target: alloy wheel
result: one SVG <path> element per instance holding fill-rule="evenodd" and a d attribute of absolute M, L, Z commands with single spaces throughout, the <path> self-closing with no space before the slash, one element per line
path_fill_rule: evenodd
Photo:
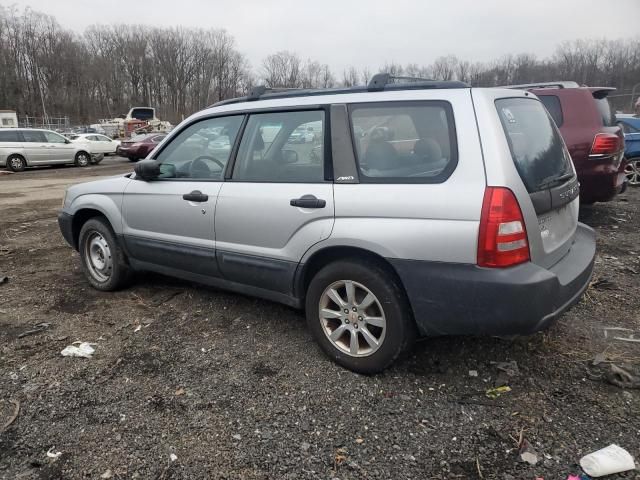
<path fill-rule="evenodd" d="M 640 158 L 635 158 L 629 160 L 625 168 L 625 174 L 629 185 L 635 186 L 640 185 Z"/>
<path fill-rule="evenodd" d="M 371 355 L 379 349 L 383 343 L 386 331 L 386 318 L 381 305 L 376 297 L 366 286 L 351 280 L 340 280 L 329 285 L 321 295 L 319 305 L 319 320 L 325 334 L 334 347 L 347 354 L 354 357 L 362 357 Z"/>

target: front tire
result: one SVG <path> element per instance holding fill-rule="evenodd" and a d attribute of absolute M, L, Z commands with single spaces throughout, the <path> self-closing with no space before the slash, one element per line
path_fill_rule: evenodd
<path fill-rule="evenodd" d="M 628 185 L 632 186 L 636 186 L 640 185 L 640 157 L 636 157 L 628 160 L 627 164 L 624 170 L 627 180 Z"/>
<path fill-rule="evenodd" d="M 13 155 L 9 157 L 8 156 L 6 164 L 8 169 L 14 172 L 20 172 L 25 170 L 26 166 L 26 161 L 22 156 L 18 155 Z"/>
<path fill-rule="evenodd" d="M 132 271 L 127 262 L 124 252 L 117 242 L 114 233 L 106 220 L 102 218 L 90 218 L 82 227 L 79 237 L 79 250 L 83 271 L 90 284 L 99 291 L 114 291 L 128 285 L 132 277 Z"/>
<path fill-rule="evenodd" d="M 338 364 L 357 373 L 370 374 L 381 371 L 387 367 L 412 345 L 416 335 L 415 325 L 405 293 L 391 271 L 374 261 L 366 260 L 356 261 L 347 260 L 330 263 L 316 274 L 309 285 L 306 298 L 306 316 L 309 329 L 324 352 Z"/>
<path fill-rule="evenodd" d="M 78 167 L 87 167 L 91 162 L 91 158 L 90 156 L 87 152 L 81 151 L 76 154 L 75 159 L 75 165 Z"/>

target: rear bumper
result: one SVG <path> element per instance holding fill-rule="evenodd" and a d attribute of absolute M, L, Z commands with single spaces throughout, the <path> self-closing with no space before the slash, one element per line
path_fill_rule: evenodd
<path fill-rule="evenodd" d="M 569 252 L 560 262 L 547 270 L 530 262 L 506 269 L 490 269 L 470 265 L 390 259 L 404 284 L 420 333 L 428 336 L 461 334 L 500 335 L 529 334 L 546 328 L 562 313 L 578 301 L 590 282 L 595 254 L 595 235 L 592 229 L 582 224 L 578 224 L 575 240 Z"/>
<path fill-rule="evenodd" d="M 72 228 L 73 220 L 73 216 L 62 211 L 58 213 L 58 222 L 61 233 L 67 243 L 75 249 L 77 249 L 77 246 L 74 241 L 73 234 L 73 226 Z"/>

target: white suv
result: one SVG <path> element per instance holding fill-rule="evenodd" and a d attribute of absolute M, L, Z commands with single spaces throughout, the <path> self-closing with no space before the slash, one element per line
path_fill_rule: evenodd
<path fill-rule="evenodd" d="M 530 92 L 501 89 L 473 89 L 460 82 L 415 81 L 399 83 L 387 74 L 378 74 L 367 87 L 326 90 L 280 91 L 256 87 L 249 96 L 217 104 L 188 118 L 127 175 L 69 187 L 58 221 L 68 243 L 78 250 L 87 279 L 98 290 L 114 290 L 127 284 L 135 270 L 154 271 L 304 308 L 310 330 L 324 351 L 336 362 L 357 372 L 370 373 L 382 370 L 410 346 L 416 335 L 485 334 L 527 334 L 544 328 L 577 300 L 589 284 L 595 253 L 594 231 L 578 222 L 578 183 L 566 147 L 542 103 Z M 300 142 L 296 132 L 313 126 L 315 142 Z"/>

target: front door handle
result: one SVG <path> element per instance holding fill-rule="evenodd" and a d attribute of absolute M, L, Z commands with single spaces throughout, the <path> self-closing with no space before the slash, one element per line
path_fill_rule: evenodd
<path fill-rule="evenodd" d="M 303 195 L 302 197 L 295 199 L 290 199 L 290 205 L 293 206 L 303 208 L 324 208 L 326 205 L 326 201 L 322 199 L 319 199 L 313 195 Z"/>
<path fill-rule="evenodd" d="M 183 194 L 182 198 L 185 200 L 195 202 L 205 202 L 209 199 L 207 194 L 203 194 L 200 190 L 195 190 L 191 192 L 186 194 Z"/>

